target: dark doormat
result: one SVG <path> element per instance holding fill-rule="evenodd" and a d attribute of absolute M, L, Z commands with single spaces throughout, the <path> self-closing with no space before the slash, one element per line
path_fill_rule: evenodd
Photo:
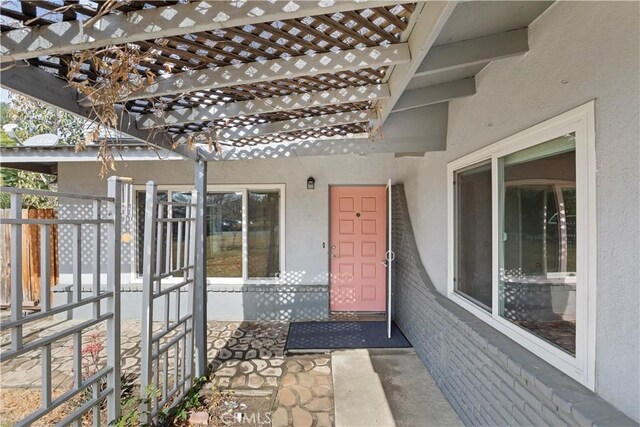
<path fill-rule="evenodd" d="M 337 321 L 321 322 L 292 322 L 289 327 L 289 331 L 285 347 L 286 351 L 307 350 L 351 349 L 372 348 L 405 348 L 412 346 L 393 322 L 391 338 L 387 338 L 387 324 L 383 321 Z"/>

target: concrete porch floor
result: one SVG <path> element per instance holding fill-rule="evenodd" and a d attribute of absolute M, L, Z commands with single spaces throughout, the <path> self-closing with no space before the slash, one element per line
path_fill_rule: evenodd
<path fill-rule="evenodd" d="M 461 422 L 429 373 L 412 349 L 378 349 L 334 351 L 332 357 L 335 404 L 335 426 L 383 426 L 462 426 Z"/>
<path fill-rule="evenodd" d="M 301 355 L 285 355 L 284 349 L 289 322 L 231 322 L 213 321 L 208 323 L 208 354 L 213 380 L 203 388 L 202 393 L 223 392 L 222 407 L 210 408 L 209 425 L 252 426 L 391 426 L 455 426 L 462 424 L 428 372 L 417 357 L 413 349 L 351 350 Z M 27 355 L 0 366 L 0 385 L 4 393 L 11 389 L 34 389 L 40 386 L 39 353 Z M 137 372 L 140 365 L 140 322 L 126 321 L 122 326 L 123 371 Z M 52 351 L 55 383 L 64 388 L 65 383 L 72 381 L 70 342 L 59 342 L 56 351 Z M 28 331 L 30 337 L 46 334 L 64 325 L 44 322 L 38 328 Z M 2 344 L 6 345 L 8 337 L 3 337 Z"/>

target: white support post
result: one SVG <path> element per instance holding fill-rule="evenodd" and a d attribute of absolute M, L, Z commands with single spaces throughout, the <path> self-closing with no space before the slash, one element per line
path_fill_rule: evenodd
<path fill-rule="evenodd" d="M 195 228 L 196 232 L 195 241 L 195 271 L 194 282 L 195 297 L 194 318 L 195 358 L 196 362 L 195 373 L 197 377 L 205 375 L 207 367 L 207 347 L 206 343 L 207 331 L 207 301 L 206 268 L 205 221 L 206 186 L 207 182 L 207 162 L 203 160 L 198 160 L 195 164 L 195 189 L 197 193 L 195 202 L 196 206 L 196 219 Z"/>
<path fill-rule="evenodd" d="M 122 182 L 119 177 L 109 177 L 108 182 L 108 197 L 113 198 L 109 205 L 110 215 L 114 223 L 109 223 L 107 235 L 108 245 L 108 267 L 107 291 L 114 293 L 107 301 L 107 311 L 113 314 L 107 321 L 107 366 L 113 367 L 107 378 L 107 386 L 113 390 L 107 399 L 107 421 L 112 422 L 120 417 L 121 409 L 120 405 L 121 393 L 121 343 L 120 334 L 121 320 L 120 312 L 121 306 L 120 302 L 121 298 L 121 232 L 122 214 L 121 210 Z"/>
<path fill-rule="evenodd" d="M 152 358 L 153 349 L 152 344 L 153 294 L 153 278 L 155 270 L 156 251 L 156 230 L 154 218 L 156 214 L 157 204 L 157 186 L 152 180 L 146 183 L 145 210 L 145 221 L 143 253 L 143 292 L 142 296 L 143 300 L 141 362 L 141 381 L 142 387 L 140 391 L 142 402 L 140 408 L 140 423 L 145 424 L 151 422 L 150 411 L 151 410 L 150 399 L 148 399 L 146 387 L 153 383 Z"/>

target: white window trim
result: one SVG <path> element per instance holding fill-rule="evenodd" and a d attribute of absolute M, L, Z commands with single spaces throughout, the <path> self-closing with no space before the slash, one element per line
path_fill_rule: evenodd
<path fill-rule="evenodd" d="M 595 148 L 595 101 L 583 105 L 451 162 L 447 166 L 448 248 L 448 270 L 447 293 L 449 298 L 558 369 L 590 389 L 595 390 L 596 294 L 596 268 L 597 264 L 596 235 L 596 171 Z M 580 285 L 576 295 L 576 358 L 572 356 L 524 329 L 499 316 L 498 308 L 499 254 L 499 179 L 498 158 L 536 145 L 575 131 L 576 143 L 577 229 L 579 238 L 576 259 Z M 454 292 L 455 262 L 456 245 L 455 238 L 455 197 L 454 180 L 456 171 L 484 161 L 492 162 L 492 312 L 487 311 Z"/>
<path fill-rule="evenodd" d="M 216 285 L 258 285 L 262 284 L 269 285 L 280 283 L 281 278 L 248 278 L 248 208 L 248 191 L 255 191 L 278 190 L 280 194 L 279 224 L 280 232 L 280 273 L 286 271 L 285 230 L 286 209 L 285 184 L 255 184 L 221 185 L 213 184 L 207 186 L 207 193 L 242 192 L 242 220 L 243 224 L 242 233 L 242 243 L 243 265 L 242 277 L 207 277 L 207 284 Z M 157 191 L 179 192 L 192 191 L 194 186 L 186 185 L 157 185 Z M 132 275 L 132 283 L 142 283 L 142 277 L 138 276 L 136 271 L 139 253 L 136 244 Z M 133 185 L 134 192 L 145 190 L 145 185 Z M 134 229 L 134 241 L 137 242 L 137 225 Z M 134 208 L 137 213 L 137 198 L 134 198 Z M 169 282 L 173 279 L 169 278 Z"/>

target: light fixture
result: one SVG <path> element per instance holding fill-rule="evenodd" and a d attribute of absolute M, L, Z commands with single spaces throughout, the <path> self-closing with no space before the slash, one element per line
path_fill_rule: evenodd
<path fill-rule="evenodd" d="M 311 175 L 307 180 L 307 189 L 312 190 L 315 188 L 315 180 Z"/>

